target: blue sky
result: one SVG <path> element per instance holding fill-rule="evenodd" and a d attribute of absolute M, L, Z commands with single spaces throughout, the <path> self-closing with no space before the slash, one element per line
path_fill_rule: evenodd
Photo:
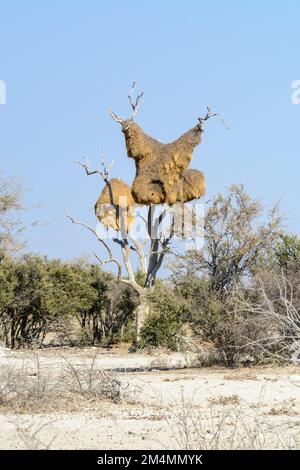
<path fill-rule="evenodd" d="M 232 130 L 226 130 L 217 119 L 207 123 L 203 144 L 196 149 L 191 167 L 204 171 L 207 179 L 207 199 L 235 183 L 243 183 L 250 195 L 258 197 L 268 206 L 281 199 L 281 208 L 288 217 L 287 224 L 289 230 L 300 234 L 299 204 L 300 194 L 300 142 L 299 137 L 300 105 L 291 104 L 292 82 L 300 78 L 299 43 L 300 2 L 295 1 L 177 1 L 173 0 L 157 1 L 32 1 L 0 0 L 0 79 L 6 83 L 6 105 L 0 105 L 0 168 L 6 173 L 20 176 L 27 188 L 26 199 L 27 207 L 42 203 L 42 208 L 29 210 L 24 216 L 24 221 L 39 219 L 50 223 L 30 231 L 30 250 L 51 256 L 69 258 L 94 251 L 97 245 L 90 235 L 79 227 L 72 226 L 65 218 L 64 211 L 95 225 L 93 207 L 102 185 L 96 176 L 87 178 L 74 162 L 85 155 L 96 165 L 102 151 L 115 162 L 112 175 L 121 177 L 130 183 L 134 175 L 134 162 L 127 158 L 122 134 L 118 125 L 111 120 L 107 112 L 108 106 L 121 115 L 129 115 L 127 96 L 133 78 L 145 94 L 137 119 L 147 133 L 163 141 L 171 141 L 196 123 L 197 117 L 204 113 L 207 105 L 223 114 Z"/>

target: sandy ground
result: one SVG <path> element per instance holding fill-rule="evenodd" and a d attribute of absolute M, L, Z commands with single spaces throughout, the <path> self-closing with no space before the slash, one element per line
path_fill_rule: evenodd
<path fill-rule="evenodd" d="M 0 406 L 0 449 L 48 448 L 53 449 L 154 449 L 257 448 L 300 448 L 300 367 L 277 368 L 279 367 L 236 369 L 210 368 L 190 368 L 195 357 L 177 354 L 158 353 L 154 355 L 134 353 L 129 355 L 125 349 L 99 350 L 95 359 L 95 347 L 83 350 L 69 349 L 43 350 L 39 352 L 39 367 L 46 373 L 60 370 L 66 359 L 74 366 L 89 368 L 94 360 L 94 369 L 114 370 L 122 384 L 122 399 L 115 403 L 108 400 L 93 401 L 77 398 L 77 406 L 70 410 L 64 406 L 52 412 L 8 409 Z M 36 357 L 33 352 L 23 351 L 13 352 L 1 352 L 0 367 L 23 367 L 25 363 L 29 371 L 36 368 Z"/>

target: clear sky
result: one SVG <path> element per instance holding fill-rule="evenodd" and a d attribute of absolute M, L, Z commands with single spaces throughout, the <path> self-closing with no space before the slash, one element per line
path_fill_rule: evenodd
<path fill-rule="evenodd" d="M 19 175 L 27 188 L 26 204 L 31 207 L 41 202 L 42 206 L 23 215 L 26 222 L 37 219 L 50 223 L 30 231 L 32 251 L 58 257 L 69 258 L 96 250 L 96 243 L 85 229 L 72 226 L 65 218 L 64 211 L 95 225 L 93 207 L 102 185 L 96 177 L 86 177 L 74 162 L 85 155 L 96 165 L 102 151 L 115 162 L 112 175 L 121 177 L 130 183 L 134 174 L 134 162 L 127 158 L 122 134 L 118 125 L 110 119 L 106 108 L 111 107 L 117 114 L 129 115 L 127 96 L 133 78 L 145 94 L 137 119 L 147 133 L 163 141 L 171 141 L 197 123 L 197 116 L 204 114 L 207 105 L 223 114 L 232 130 L 226 130 L 217 119 L 207 122 L 203 144 L 196 149 L 191 167 L 204 171 L 207 179 L 207 198 L 224 191 L 233 183 L 243 183 L 247 191 L 269 205 L 281 198 L 281 207 L 288 217 L 287 225 L 290 231 L 300 233 L 299 205 L 300 195 L 300 106 L 291 102 L 291 83 L 300 78 L 300 1 L 215 1 L 184 0 L 114 1 L 87 0 L 67 1 L 0 0 L 0 79 L 6 84 L 6 105 L 0 105 L 0 168 L 7 174 Z"/>

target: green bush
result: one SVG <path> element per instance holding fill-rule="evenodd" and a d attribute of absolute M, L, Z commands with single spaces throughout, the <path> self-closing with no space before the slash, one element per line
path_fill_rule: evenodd
<path fill-rule="evenodd" d="M 186 309 L 184 301 L 177 296 L 175 292 L 170 289 L 166 286 L 158 286 L 149 296 L 150 308 L 150 312 L 141 331 L 141 336 L 143 345 L 156 347 L 161 346 L 173 349 L 176 349 L 176 334 L 181 332 L 183 324 L 182 318 Z"/>
<path fill-rule="evenodd" d="M 13 348 L 42 346 L 49 335 L 59 338 L 60 342 L 66 341 L 75 344 L 85 345 L 109 343 L 118 341 L 125 332 L 126 326 L 132 319 L 135 306 L 135 299 L 131 289 L 116 282 L 111 275 L 105 273 L 96 265 L 91 264 L 82 259 L 71 262 L 65 262 L 36 255 L 25 255 L 19 258 L 3 257 L 0 263 L 0 333 L 4 338 L 6 346 Z M 77 321 L 80 329 L 76 340 L 72 331 Z"/>

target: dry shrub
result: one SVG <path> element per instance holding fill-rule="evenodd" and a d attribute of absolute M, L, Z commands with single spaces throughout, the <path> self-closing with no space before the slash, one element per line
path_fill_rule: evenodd
<path fill-rule="evenodd" d="M 241 401 L 239 396 L 235 394 L 234 395 L 230 395 L 226 396 L 220 395 L 216 397 L 212 398 L 208 400 L 211 405 L 223 405 L 221 406 L 228 405 L 236 405 L 240 404 Z"/>
<path fill-rule="evenodd" d="M 243 319 L 244 328 L 241 335 L 242 340 L 241 349 L 258 362 L 290 362 L 298 365 L 300 361 L 300 317 L 299 284 L 294 285 L 291 281 L 284 273 L 278 274 L 275 272 L 263 272 L 254 279 L 253 287 L 249 288 L 247 297 L 242 291 L 237 291 L 235 295 L 235 308 L 240 318 Z M 256 329 L 256 334 L 252 334 Z"/>
<path fill-rule="evenodd" d="M 66 390 L 70 391 L 70 392 L 91 398 L 102 398 L 117 401 L 122 398 L 122 383 L 115 375 L 102 369 L 95 369 L 95 363 L 96 355 L 95 355 L 89 368 L 73 365 L 68 359 L 64 357 L 66 364 L 66 368 L 62 371 L 60 379 L 61 383 L 64 384 Z"/>
<path fill-rule="evenodd" d="M 31 422 L 26 425 L 20 423 L 18 417 L 11 422 L 15 428 L 19 438 L 22 443 L 24 448 L 28 450 L 50 450 L 52 447 L 52 445 L 58 436 L 56 435 L 46 441 L 40 437 L 44 429 L 44 428 L 52 424 L 54 420 L 48 420 L 38 424 Z"/>
<path fill-rule="evenodd" d="M 187 399 L 182 396 L 181 402 L 171 409 L 170 417 L 167 420 L 172 432 L 175 448 L 189 450 L 243 450 L 247 449 L 251 450 L 274 449 L 295 449 L 299 448 L 299 432 L 294 430 L 294 423 L 286 421 L 278 422 L 274 423 L 269 419 L 259 416 L 245 403 L 241 401 L 237 404 L 228 406 L 224 405 L 221 409 L 210 402 L 203 410 L 195 411 L 194 397 Z"/>
<path fill-rule="evenodd" d="M 297 411 L 295 409 L 296 404 L 296 400 L 294 398 L 290 398 L 278 403 L 277 403 L 266 413 L 267 415 L 276 416 L 285 415 L 289 416 L 293 416 L 298 415 Z"/>
<path fill-rule="evenodd" d="M 56 372 L 51 372 L 41 366 L 38 355 L 34 364 L 25 363 L 21 366 L 5 366 L 0 369 L 0 408 L 7 409 L 13 409 L 19 412 L 29 411 L 34 412 L 49 410 L 52 411 L 65 406 L 68 408 L 78 406 L 78 398 L 81 402 L 108 400 L 116 402 L 122 400 L 124 387 L 121 382 L 115 374 L 95 368 L 95 355 L 90 367 L 74 365 L 66 357 L 64 366 Z"/>

